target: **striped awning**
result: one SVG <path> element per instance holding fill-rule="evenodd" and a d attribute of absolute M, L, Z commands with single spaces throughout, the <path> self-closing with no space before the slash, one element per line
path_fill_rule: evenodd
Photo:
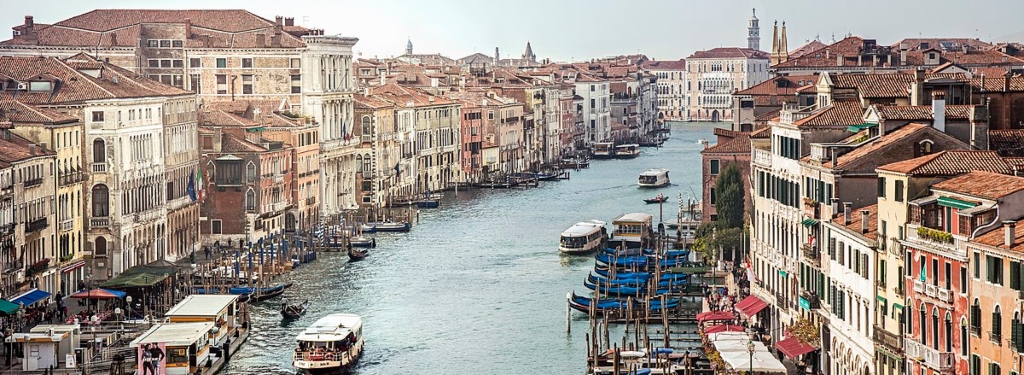
<path fill-rule="evenodd" d="M 939 196 L 937 202 L 938 205 L 952 208 L 963 209 L 973 208 L 978 205 L 975 203 L 969 202 L 949 197 L 943 197 Z"/>

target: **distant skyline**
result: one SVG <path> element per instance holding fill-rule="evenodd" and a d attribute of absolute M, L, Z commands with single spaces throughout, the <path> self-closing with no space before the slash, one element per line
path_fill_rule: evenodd
<path fill-rule="evenodd" d="M 360 38 L 355 49 L 360 58 L 393 57 L 404 53 L 407 40 L 412 39 L 415 53 L 439 53 L 455 59 L 477 52 L 492 56 L 498 46 L 502 57 L 520 57 L 528 40 L 539 59 L 550 58 L 555 61 L 579 60 L 626 54 L 642 53 L 657 60 L 674 60 L 688 56 L 696 51 L 719 47 L 746 47 L 747 23 L 754 7 L 760 20 L 761 50 L 770 51 L 773 21 L 786 22 L 789 48 L 793 49 L 816 37 L 828 44 L 834 36 L 837 41 L 850 33 L 888 45 L 904 38 L 921 37 L 970 37 L 992 42 L 1012 41 L 1024 41 L 1024 27 L 1018 16 L 1024 13 L 1024 0 L 984 0 L 968 2 L 946 0 L 928 1 L 893 1 L 869 0 L 854 2 L 798 0 L 735 0 L 703 3 L 675 0 L 641 0 L 629 3 L 610 0 L 522 0 L 514 2 L 498 2 L 459 0 L 433 1 L 405 1 L 391 0 L 359 1 L 173 0 L 155 0 L 142 3 L 132 0 L 96 0 L 90 1 L 54 0 L 8 4 L 0 18 L 0 28 L 7 30 L 2 39 L 11 39 L 10 28 L 22 24 L 26 15 L 33 15 L 36 23 L 50 24 L 96 9 L 140 8 L 163 9 L 245 9 L 270 20 L 277 16 L 294 17 L 296 24 L 324 29 L 327 35 L 340 34 Z"/>

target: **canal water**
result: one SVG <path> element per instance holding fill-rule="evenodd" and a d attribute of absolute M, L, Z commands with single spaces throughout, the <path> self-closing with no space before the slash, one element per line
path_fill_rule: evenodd
<path fill-rule="evenodd" d="M 630 160 L 592 160 L 589 169 L 571 172 L 571 180 L 540 183 L 540 187 L 522 190 L 476 190 L 447 192 L 440 209 L 421 210 L 420 221 L 408 234 L 376 234 L 378 247 L 362 262 L 348 263 L 345 254 L 329 253 L 288 275 L 296 284 L 285 294 L 293 300 L 308 298 L 312 303 L 309 313 L 301 319 L 284 324 L 279 313 L 278 298 L 253 307 L 253 333 L 241 350 L 233 355 L 223 374 L 294 374 L 291 362 L 295 335 L 322 315 L 339 312 L 363 315 L 366 352 L 352 373 L 362 375 L 427 374 L 583 374 L 586 367 L 584 334 L 588 331 L 585 316 L 573 312 L 572 333 L 565 333 L 565 299 L 567 291 L 587 291 L 582 283 L 593 264 L 593 257 L 565 257 L 557 251 L 559 233 L 578 221 L 596 219 L 608 222 L 623 212 L 649 212 L 658 220 L 658 205 L 647 205 L 641 200 L 663 193 L 671 198 L 664 206 L 664 221 L 675 221 L 679 194 L 694 200 L 701 193 L 700 139 L 713 140 L 712 124 L 671 123 L 672 137 L 660 148 L 644 148 L 640 157 Z M 649 168 L 669 168 L 672 186 L 643 191 L 636 186 L 637 174 Z"/>

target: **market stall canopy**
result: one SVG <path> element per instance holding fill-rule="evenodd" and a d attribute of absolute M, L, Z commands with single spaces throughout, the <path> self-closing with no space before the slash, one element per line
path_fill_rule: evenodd
<path fill-rule="evenodd" d="M 742 326 L 725 324 L 720 325 L 716 325 L 708 327 L 704 330 L 705 334 L 709 334 L 721 332 L 743 332 L 746 330 Z"/>
<path fill-rule="evenodd" d="M 745 316 L 749 318 L 755 315 L 762 310 L 767 307 L 767 303 L 754 295 L 750 295 L 735 305 L 735 309 Z"/>
<path fill-rule="evenodd" d="M 7 315 L 13 315 L 19 310 L 20 306 L 4 299 L 0 299 L 0 312 L 1 312 Z"/>
<path fill-rule="evenodd" d="M 696 318 L 698 322 L 704 322 L 721 321 L 734 320 L 737 318 L 733 313 L 725 311 L 711 311 L 709 312 L 704 312 L 697 314 Z"/>
<path fill-rule="evenodd" d="M 111 289 L 138 287 L 147 287 L 155 285 L 168 278 L 168 276 L 175 273 L 179 268 L 179 266 L 171 262 L 164 260 L 158 260 L 144 265 L 135 266 L 128 269 L 111 279 L 100 284 L 100 287 Z"/>
<path fill-rule="evenodd" d="M 787 369 L 768 349 L 763 343 L 751 340 L 749 334 L 742 332 L 721 332 L 707 335 L 725 363 L 735 370 L 740 371 L 748 371 L 752 370 L 756 373 L 787 373 Z M 753 354 L 750 350 L 753 345 Z"/>
<path fill-rule="evenodd" d="M 776 342 L 776 348 L 790 358 L 795 358 L 801 355 L 809 353 L 817 349 L 812 346 L 801 342 L 795 337 L 790 337 Z"/>
<path fill-rule="evenodd" d="M 19 295 L 11 300 L 10 302 L 16 305 L 23 306 L 29 306 L 35 303 L 45 299 L 49 297 L 51 293 L 41 290 L 37 289 L 33 289 Z"/>
<path fill-rule="evenodd" d="M 117 299 L 124 298 L 127 294 L 127 293 L 120 291 L 98 288 L 89 290 L 83 291 L 71 295 L 69 298 L 76 298 L 99 299 Z"/>

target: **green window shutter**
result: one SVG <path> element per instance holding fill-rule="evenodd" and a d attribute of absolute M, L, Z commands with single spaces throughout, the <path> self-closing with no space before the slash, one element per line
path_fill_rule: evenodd
<path fill-rule="evenodd" d="M 1020 290 L 1021 285 L 1020 282 L 1020 263 L 1016 261 L 1011 261 L 1010 266 L 1010 285 L 1011 289 L 1016 290 Z"/>
<path fill-rule="evenodd" d="M 1014 343 L 1015 349 L 1019 352 L 1024 352 L 1024 326 L 1021 325 L 1021 321 L 1019 319 L 1015 319 L 1011 321 L 1012 330 L 1011 328 L 1011 339 Z"/>

